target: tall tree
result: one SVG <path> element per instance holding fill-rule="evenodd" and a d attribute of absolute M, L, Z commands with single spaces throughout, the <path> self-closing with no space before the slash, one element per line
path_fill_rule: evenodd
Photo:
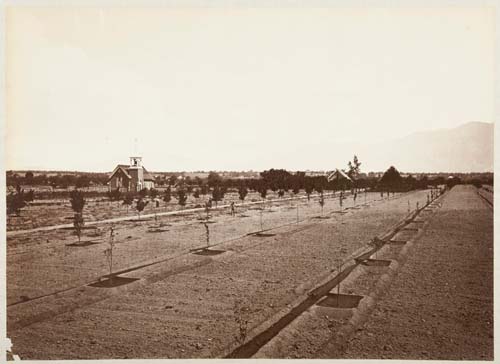
<path fill-rule="evenodd" d="M 401 189 L 403 183 L 403 179 L 397 169 L 393 166 L 389 167 L 391 168 L 388 168 L 382 177 L 379 182 L 379 185 L 383 190 L 384 188 L 387 192 L 391 191 L 393 192 Z"/>
<path fill-rule="evenodd" d="M 350 160 L 348 163 L 348 169 L 347 174 L 351 179 L 353 182 L 353 187 L 356 188 L 358 187 L 356 182 L 358 178 L 360 171 L 361 162 L 359 162 L 358 157 L 354 155 L 352 163 Z"/>

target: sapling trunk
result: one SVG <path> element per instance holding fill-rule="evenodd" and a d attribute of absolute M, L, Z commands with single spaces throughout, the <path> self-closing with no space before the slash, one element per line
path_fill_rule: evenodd
<path fill-rule="evenodd" d="M 206 235 L 207 249 L 209 248 L 210 244 L 210 238 L 209 227 L 207 223 L 205 221 L 204 225 L 206 230 Z"/>
<path fill-rule="evenodd" d="M 338 267 L 339 275 L 339 282 L 337 286 L 337 305 L 339 308 L 340 291 L 341 280 L 340 279 L 340 274 L 342 270 L 342 262 L 341 260 Z"/>
<path fill-rule="evenodd" d="M 108 261 L 109 267 L 109 276 L 110 284 L 113 280 L 113 258 L 114 238 L 114 228 L 112 227 L 111 226 L 109 244 L 109 248 L 104 251 L 104 253 Z"/>

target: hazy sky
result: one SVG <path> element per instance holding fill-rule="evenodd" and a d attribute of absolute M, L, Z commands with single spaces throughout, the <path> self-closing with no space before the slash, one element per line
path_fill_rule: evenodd
<path fill-rule="evenodd" d="M 471 121 L 494 121 L 494 12 L 485 8 L 316 9 L 290 8 L 223 9 L 137 8 L 38 8 L 8 8 L 6 15 L 7 169 L 61 169 L 95 171 L 111 171 L 117 163 L 127 163 L 131 154 L 142 154 L 146 168 L 154 171 L 197 170 L 327 169 L 346 166 L 346 157 L 357 152 L 350 142 L 365 143 L 397 138 L 421 130 L 452 127 Z M 324 145 L 323 153 L 308 153 L 311 145 Z M 289 157 L 297 151 L 304 151 L 300 159 Z"/>

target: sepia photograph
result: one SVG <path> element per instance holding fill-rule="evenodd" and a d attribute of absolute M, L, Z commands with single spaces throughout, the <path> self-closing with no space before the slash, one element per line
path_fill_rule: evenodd
<path fill-rule="evenodd" d="M 2 190 L 2 300 L 3 356 L 9 361 L 36 361 L 188 359 L 335 360 L 494 361 L 494 126 L 498 100 L 498 8 L 496 2 L 444 1 L 233 1 L 67 1 L 7 1 L 2 4 L 3 35 Z"/>

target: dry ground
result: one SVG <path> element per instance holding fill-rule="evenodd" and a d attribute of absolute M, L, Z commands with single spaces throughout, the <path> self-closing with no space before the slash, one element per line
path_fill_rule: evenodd
<path fill-rule="evenodd" d="M 490 206 L 479 198 L 473 186 L 457 186 L 446 196 L 442 207 L 431 220 L 423 237 L 415 243 L 406 262 L 386 293 L 379 302 L 365 325 L 359 328 L 342 350 L 331 345 L 324 348 L 321 357 L 350 358 L 430 359 L 439 360 L 493 360 L 493 212 Z"/>
<path fill-rule="evenodd" d="M 151 261 L 163 262 L 121 275 L 141 279 L 133 283 L 112 289 L 84 286 L 88 281 L 106 272 L 103 243 L 76 248 L 65 246 L 76 239 L 67 233 L 56 231 L 32 236 L 15 236 L 8 243 L 8 295 L 10 303 L 18 303 L 21 296 L 33 297 L 73 287 L 78 287 L 56 295 L 8 306 L 8 334 L 13 340 L 15 353 L 26 359 L 167 358 L 191 358 L 218 357 L 237 341 L 244 328 L 236 322 L 242 319 L 248 321 L 247 333 L 286 308 L 335 268 L 338 261 L 364 246 L 373 237 L 384 232 L 408 213 L 408 203 L 413 209 L 418 201 L 421 207 L 426 202 L 427 191 L 420 191 L 386 200 L 370 201 L 381 197 L 376 194 L 367 197 L 369 204 L 344 215 L 330 212 L 338 210 L 338 199 L 328 200 L 324 210 L 330 219 L 310 219 L 321 211 L 317 202 L 308 205 L 304 201 L 300 208 L 307 219 L 296 225 L 296 206 L 276 205 L 263 215 L 268 226 L 285 225 L 270 232 L 277 235 L 265 237 L 240 235 L 260 229 L 260 210 L 249 210 L 242 212 L 246 217 L 215 216 L 216 224 L 212 224 L 217 248 L 227 252 L 212 257 L 190 254 L 188 249 L 204 245 L 204 228 L 195 218 L 190 224 L 180 217 L 168 221 L 170 232 L 148 233 L 146 224 L 126 223 L 118 225 L 119 242 L 116 254 L 117 269 Z M 48 243 L 44 234 L 50 234 Z"/>

